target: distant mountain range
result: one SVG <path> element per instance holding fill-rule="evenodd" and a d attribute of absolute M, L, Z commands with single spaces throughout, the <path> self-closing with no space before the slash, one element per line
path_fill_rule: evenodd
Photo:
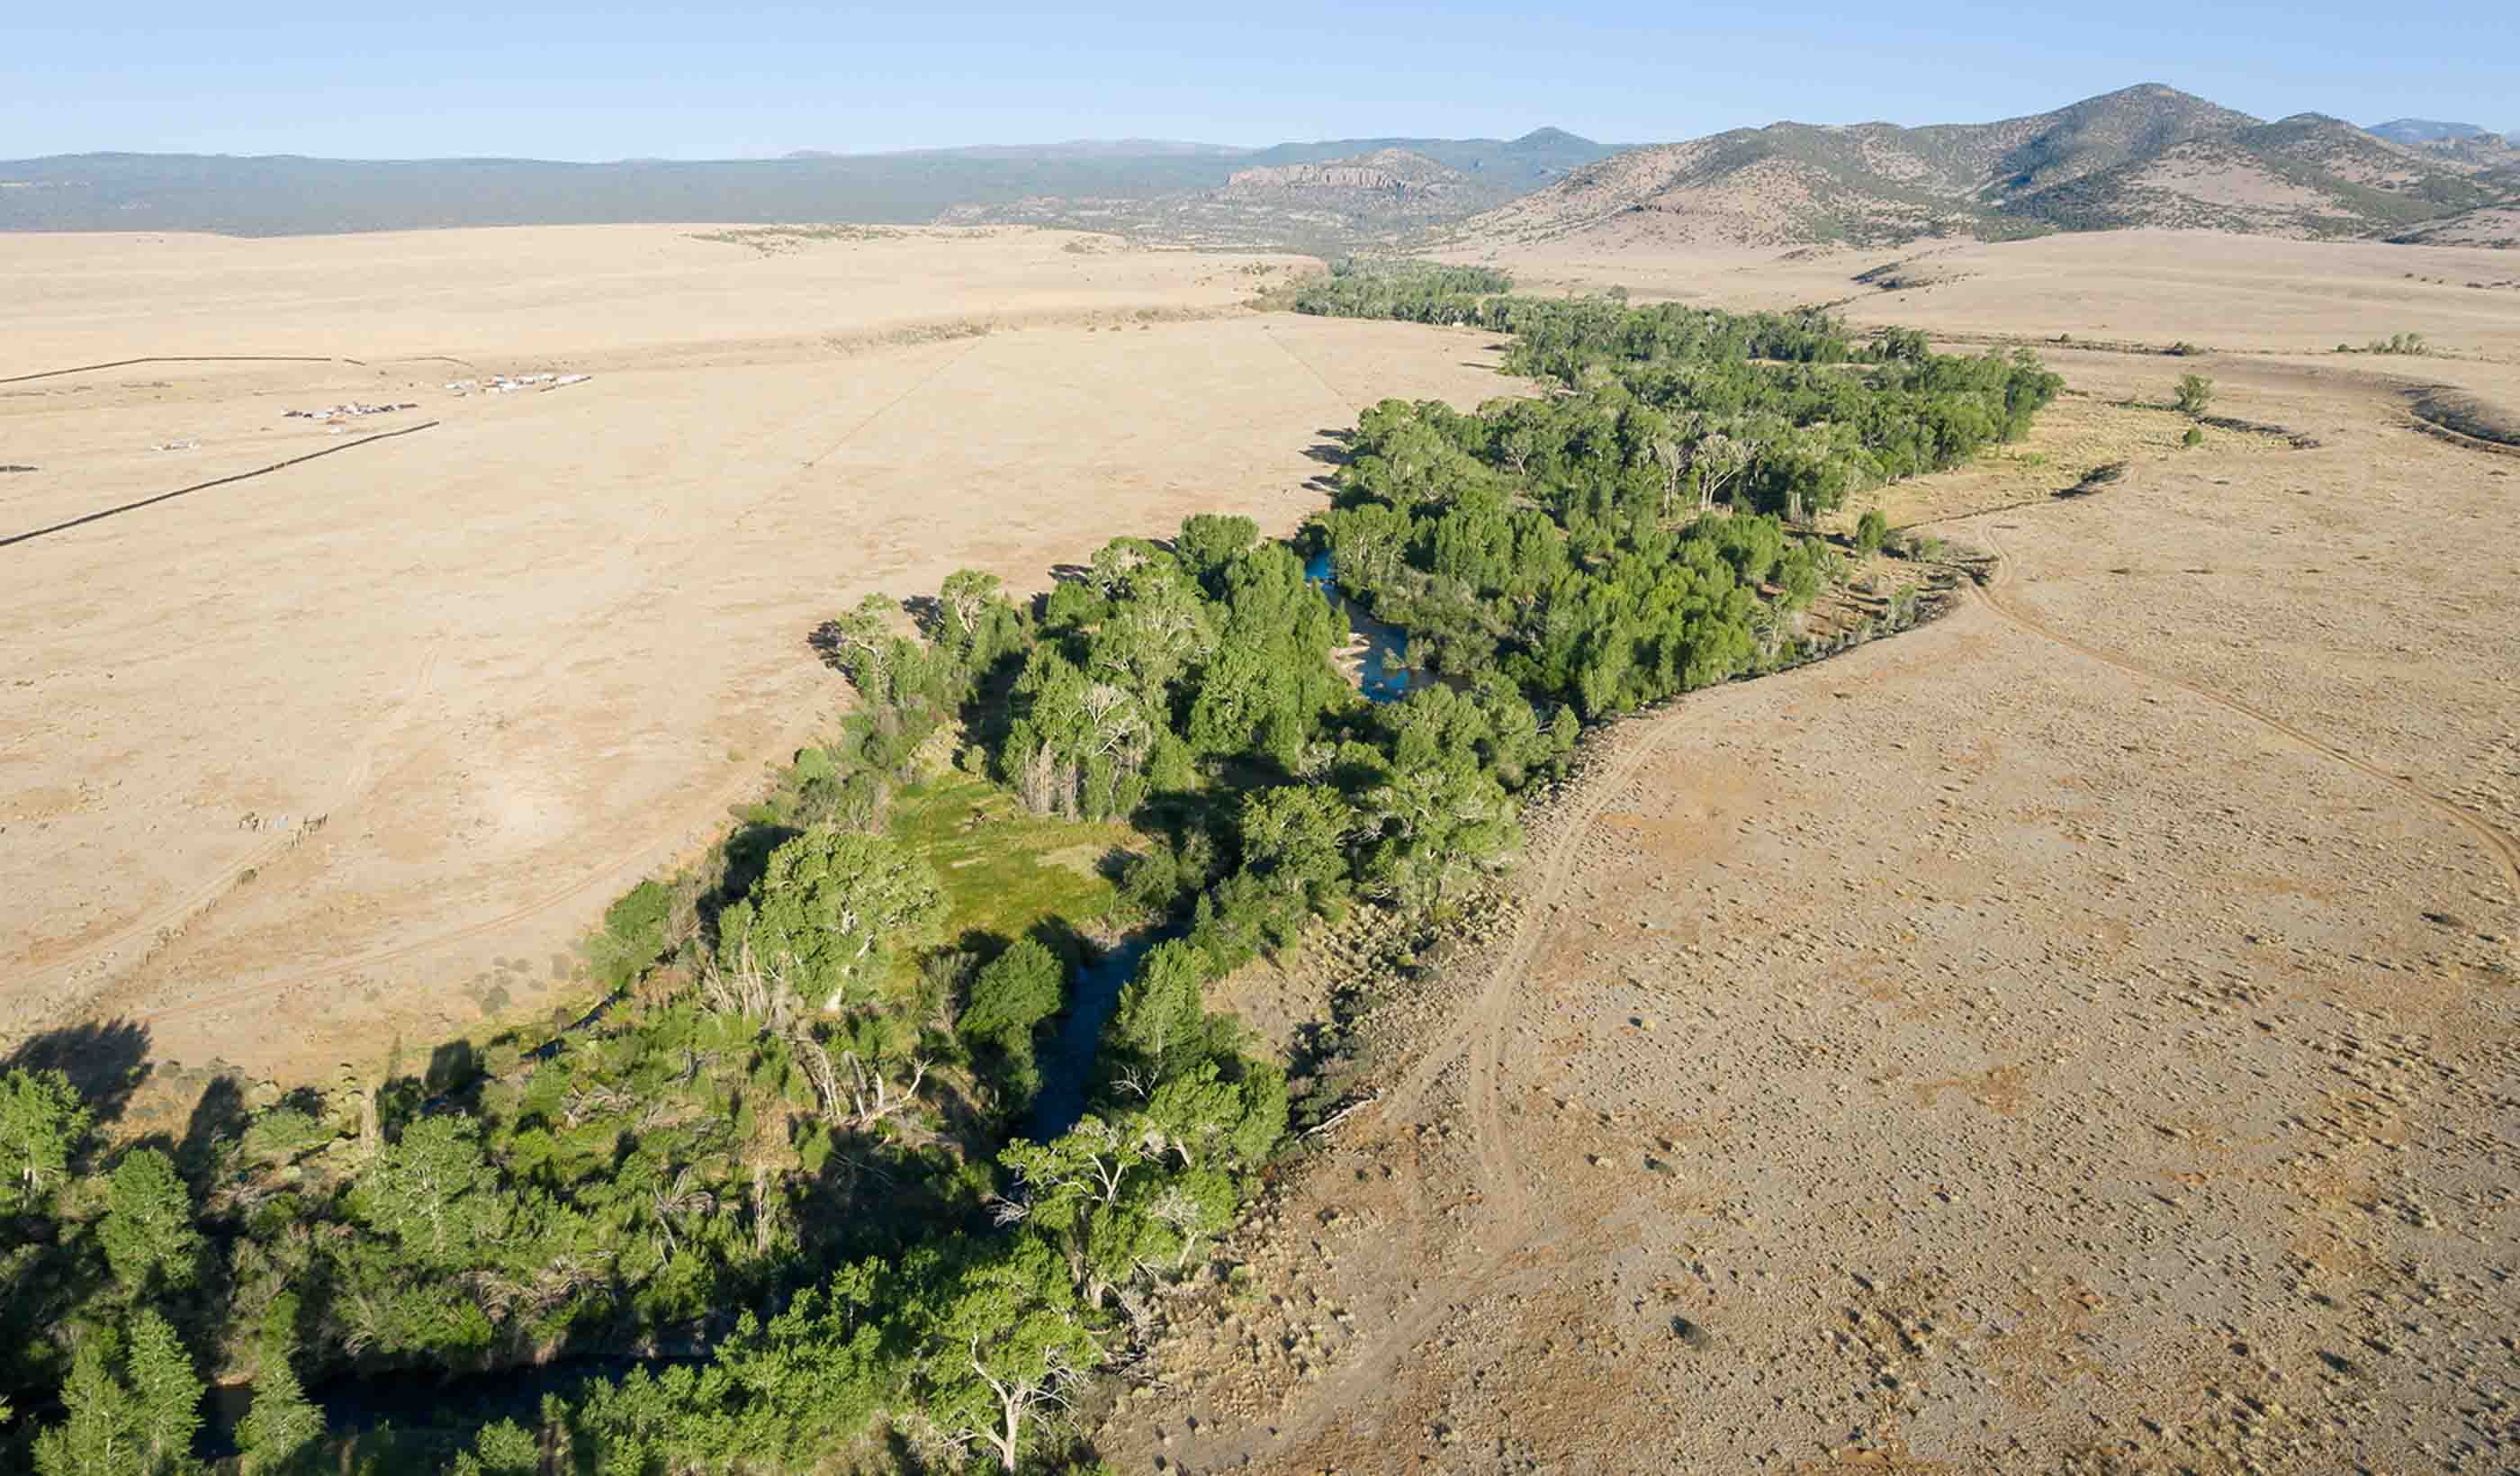
<path fill-rule="evenodd" d="M 2272 123 L 2160 84 L 2140 84 L 2038 114 L 1984 123 L 1819 125 L 1790 121 L 1625 150 L 1548 127 L 1512 139 L 1362 138 L 1287 143 L 1260 149 L 1172 140 L 1115 139 L 847 155 L 803 150 L 782 159 L 585 163 L 491 158 L 400 161 L 105 154 L 0 162 L 0 230 L 192 230 L 254 236 L 468 226 L 628 222 L 1036 224 L 1104 231 L 1166 244 L 1339 251 L 1506 245 L 1574 237 L 1771 247 L 1833 242 L 1873 245 L 1935 237 L 1996 238 L 2130 227 L 2206 228 L 2298 236 L 2520 246 L 2520 146 L 2476 125 L 2403 117 L 2365 129 L 2307 112 Z"/>
<path fill-rule="evenodd" d="M 1613 151 L 1560 130 L 1543 129 L 1515 140 L 1394 139 L 1289 143 L 1259 150 L 1155 140 L 1083 141 L 847 156 L 802 151 L 786 158 L 715 161 L 633 160 L 588 163 L 511 158 L 346 160 L 312 157 L 99 154 L 0 161 L 0 230 L 93 231 L 169 230 L 262 236 L 455 227 L 616 222 L 834 222 L 910 224 L 1043 199 L 1146 201 L 1224 189 L 1236 173 L 1254 167 L 1324 162 L 1387 147 L 1413 151 L 1475 180 L 1462 198 L 1462 214 L 1535 189 Z M 1262 232 L 1261 244 L 1284 244 L 1287 232 Z"/>
<path fill-rule="evenodd" d="M 2394 143 L 2409 146 L 2420 146 L 2478 139 L 2486 136 L 2493 131 L 2469 123 L 2408 118 L 2404 118 L 2367 126 L 2365 131 Z"/>
<path fill-rule="evenodd" d="M 1128 138 L 1120 139 L 1084 139 L 1038 145 L 986 145 L 894 151 L 863 156 L 809 149 L 793 151 L 783 157 L 789 159 L 824 159 L 849 157 L 927 157 L 931 158 L 1046 159 L 1174 157 L 1237 157 L 1259 152 L 1245 147 L 1182 141 Z"/>
<path fill-rule="evenodd" d="M 1270 246 L 1328 254 L 1403 246 L 1420 233 L 1522 197 L 1614 154 L 1613 149 L 1557 128 L 1543 128 L 1511 140 L 1391 137 L 1287 144 L 1234 157 L 1230 175 L 1212 187 L 1124 198 L 1052 195 L 966 205 L 939 217 L 954 224 L 1021 224 L 1111 231 L 1146 240 L 1209 246 Z"/>
<path fill-rule="evenodd" d="M 2056 231 L 2149 227 L 2206 228 L 2310 237 L 2498 241 L 2506 210 L 2520 199 L 2520 152 L 2484 130 L 2408 145 L 2314 112 L 2267 122 L 2160 84 L 2141 84 L 2043 113 L 1987 123 L 1919 126 L 1778 124 L 1623 152 L 1454 228 L 1456 245 L 1543 241 L 1580 235 L 1677 244 L 1781 246 L 1829 242 L 1887 244 L 1936 236 L 2012 237 Z"/>

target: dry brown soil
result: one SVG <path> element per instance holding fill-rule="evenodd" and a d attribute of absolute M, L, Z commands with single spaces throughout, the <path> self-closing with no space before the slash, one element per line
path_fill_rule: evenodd
<path fill-rule="evenodd" d="M 1285 260 L 1126 251 L 1104 239 L 1045 232 L 929 232 L 798 243 L 775 254 L 645 226 L 249 242 L 203 238 L 0 238 L 0 278 L 12 282 L 3 379 L 153 354 L 333 355 L 352 362 L 158 363 L 0 382 L 0 462 L 38 469 L 0 476 L 0 540 L 332 447 L 323 458 L 0 547 L 0 1029 L 15 1035 L 83 1015 L 139 1021 L 160 1065 L 219 1061 L 289 1080 L 574 997 L 571 947 L 618 891 L 702 843 L 843 697 L 805 646 L 814 625 L 872 591 L 913 595 L 972 564 L 1027 589 L 1113 534 L 1161 534 L 1192 511 L 1241 511 L 1282 531 L 1318 504 L 1321 436 L 1385 393 L 1475 400 L 1508 390 L 1482 335 L 1253 314 L 1238 307 Z M 456 397 L 448 380 L 557 370 L 594 378 L 550 392 Z M 328 427 L 281 413 L 355 400 L 418 407 Z M 417 433 L 351 446 L 367 434 L 433 423 Z"/>
<path fill-rule="evenodd" d="M 1885 499 L 1894 518 L 1993 557 L 1991 582 L 1937 624 L 1800 671 L 1698 693 L 1616 727 L 1537 828 L 1508 933 L 1368 1022 L 1390 1051 L 1379 1098 L 1325 1136 L 1228 1247 L 1242 1276 L 1189 1294 L 1098 1440 L 1121 1470 L 1693 1472 L 1702 1470 L 2501 1471 L 2520 1461 L 2520 616 L 2512 606 L 2520 462 L 2418 434 L 2395 383 L 2425 361 L 2053 353 L 2077 390 L 2022 448 Z M 2308 342 L 2350 335 L 2398 272 L 2312 274 L 2285 308 L 2279 283 L 2176 285 L 2193 259 L 2154 263 L 2165 295 L 2123 329 L 2272 348 L 2276 322 Z M 1944 317 L 1976 329 L 2097 330 L 2048 297 L 2119 291 L 2065 275 L 2048 285 L 1990 247 L 1989 302 L 1945 287 Z M 2476 292 L 2468 319 L 2435 319 L 2473 393 L 2520 404 L 2520 301 Z M 2220 412 L 2318 438 L 2218 430 L 2187 452 L 2159 401 L 2184 369 L 2217 377 Z M 2054 499 L 2093 463 L 2123 459 L 2127 475 L 2092 497 Z M 1689 291 L 1732 299 L 1784 288 L 1719 284 L 1723 263 Z"/>
<path fill-rule="evenodd" d="M 2520 670 L 2514 458 L 2418 433 L 2406 391 L 2426 381 L 2520 406 L 2520 293 L 2461 287 L 2508 255 L 2137 235 L 1957 248 L 1898 294 L 1845 284 L 1887 253 L 1510 261 L 1524 276 L 1736 303 L 1827 299 L 1963 341 L 2051 338 L 2210 346 L 2200 358 L 2051 347 L 2075 389 L 2025 445 L 1883 499 L 1894 518 L 1991 556 L 1991 582 L 1931 627 L 1795 673 L 1699 693 L 1608 732 L 1536 830 L 1504 933 L 1372 1018 L 1382 1094 L 1289 1170 L 1229 1248 L 1245 1276 L 1185 1295 L 1098 1441 L 1123 1470 L 2505 1470 L 2520 1451 L 2514 1312 Z M 701 836 L 832 694 L 800 647 L 813 621 L 866 588 L 914 589 L 969 560 L 1026 582 L 1102 536 L 1229 507 L 1282 525 L 1311 504 L 1311 435 L 1385 392 L 1476 399 L 1498 389 L 1479 336 L 1232 314 L 1251 281 L 1229 259 L 1069 251 L 1056 236 L 825 243 L 772 254 L 637 230 L 272 244 L 4 241 L 24 371 L 150 352 L 346 353 L 362 366 L 165 366 L 0 386 L 0 479 L 13 531 L 339 441 L 277 410 L 350 395 L 419 399 L 439 427 L 14 546 L 0 612 L 0 964 L 15 1025 L 102 1007 L 139 1014 L 165 1053 L 289 1063 L 476 1016 L 493 984 L 524 1004 L 610 890 Z M 596 379 L 552 394 L 449 402 L 436 352 L 487 369 L 584 369 Z M 2218 412 L 2289 434 L 2217 428 L 2192 452 L 2160 403 L 2188 369 L 2219 380 Z M 2421 330 L 2451 358 L 2332 356 L 2332 344 Z M 1141 303 L 1228 315 L 1110 334 Z M 2050 495 L 2112 460 L 2128 474 L 2090 498 Z M 1025 331 L 934 338 L 983 315 Z"/>

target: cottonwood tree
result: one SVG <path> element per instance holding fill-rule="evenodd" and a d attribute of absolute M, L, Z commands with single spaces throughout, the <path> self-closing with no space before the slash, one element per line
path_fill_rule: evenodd
<path fill-rule="evenodd" d="M 1117 685 L 1149 707 L 1161 703 L 1171 684 L 1189 668 L 1206 659 L 1216 648 L 1212 611 L 1179 562 L 1160 554 L 1138 567 L 1127 580 L 1124 594 L 1091 639 L 1087 668 L 1098 680 Z"/>
<path fill-rule="evenodd" d="M 1127 589 L 1140 567 L 1168 558 L 1162 550 L 1147 539 L 1124 537 L 1111 540 L 1091 556 L 1086 579 L 1105 600 L 1115 598 Z"/>
<path fill-rule="evenodd" d="M 103 1337 L 89 1337 L 80 1346 L 62 1393 L 66 1419 L 38 1434 L 34 1446 L 35 1468 L 43 1476 L 181 1476 L 199 1469 L 191 1451 L 204 1386 L 172 1327 L 157 1312 L 144 1309 L 131 1319 L 118 1378 L 110 1362 Z"/>
<path fill-rule="evenodd" d="M 838 1031 L 849 1125 L 864 1132 L 920 1102 L 920 1091 L 931 1063 L 924 1053 L 918 1025 L 895 1012 L 877 1008 L 858 1009 Z"/>
<path fill-rule="evenodd" d="M 1519 840 L 1511 804 L 1494 779 L 1473 765 L 1457 761 L 1403 768 L 1367 795 L 1363 808 L 1381 827 L 1381 837 L 1371 849 L 1368 874 L 1379 894 L 1408 907 L 1439 906 L 1464 874 L 1492 870 Z"/>
<path fill-rule="evenodd" d="M 1038 813 L 1100 819 L 1134 808 L 1144 789 L 1138 779 L 1157 748 L 1162 730 L 1138 693 L 1126 685 L 1089 675 L 1048 645 L 1035 649 L 1015 689 L 1016 717 L 1001 754 L 1001 770 L 1029 808 Z"/>
<path fill-rule="evenodd" d="M 1407 514 L 1388 505 L 1373 503 L 1330 512 L 1320 520 L 1328 537 L 1334 573 L 1343 587 L 1351 593 L 1379 590 L 1395 584 L 1405 566 L 1408 548 L 1414 537 L 1414 524 Z"/>
<path fill-rule="evenodd" d="M 1288 1108 L 1284 1072 L 1271 1062 L 1242 1057 L 1232 1063 L 1238 1068 L 1238 1080 L 1230 1080 L 1215 1061 L 1204 1062 L 1162 1083 L 1150 1095 L 1139 1121 L 1143 1138 L 1156 1142 L 1184 1168 L 1225 1167 L 1257 1170 L 1284 1130 Z"/>
<path fill-rule="evenodd" d="M 888 699 L 892 692 L 891 676 L 902 640 L 892 627 L 898 606 L 880 595 L 869 594 L 851 610 L 827 623 L 821 637 L 861 693 L 873 700 Z"/>
<path fill-rule="evenodd" d="M 1175 545 L 1176 556 L 1190 575 L 1207 590 L 1212 598 L 1223 595 L 1225 571 L 1259 539 L 1257 522 L 1249 517 L 1200 514 L 1185 518 Z"/>
<path fill-rule="evenodd" d="M 1385 400 L 1360 417 L 1360 440 L 1373 449 L 1350 462 L 1341 471 L 1341 481 L 1352 490 L 1377 497 L 1405 511 L 1442 496 L 1446 471 L 1455 470 L 1462 454 L 1419 417 L 1416 406 L 1400 400 Z"/>
<path fill-rule="evenodd" d="M 956 1033 L 965 1041 L 982 1045 L 996 1051 L 998 1086 L 1012 1100 L 1027 1098 L 1039 1088 L 1033 1037 L 1041 1022 L 1057 1012 L 1065 1001 L 1067 969 L 1058 956 L 1038 940 L 1027 938 L 1014 943 L 971 976 L 966 1002 L 956 1021 Z"/>
<path fill-rule="evenodd" d="M 1065 1418 L 1103 1353 L 1066 1275 L 1041 1238 L 1019 1232 L 990 1240 L 918 1249 L 905 1258 L 902 1279 L 907 1292 L 904 1319 L 917 1334 L 915 1388 L 919 1414 L 950 1449 L 985 1451 L 1005 1472 L 1012 1472 L 1041 1430 Z"/>
<path fill-rule="evenodd" d="M 92 1115 L 65 1075 L 57 1069 L 38 1071 L 13 1069 L 0 1079 L 0 1173 L 5 1173 L 20 1205 L 33 1205 L 67 1175 L 68 1162 L 85 1139 Z"/>
<path fill-rule="evenodd" d="M 1145 955 L 1134 977 L 1123 987 L 1112 1017 L 1103 1032 L 1102 1051 L 1114 1069 L 1133 1070 L 1149 1091 L 1152 1084 L 1214 1054 L 1215 1033 L 1203 1008 L 1203 987 L 1212 970 L 1206 953 L 1191 941 L 1175 938 L 1156 945 Z"/>
<path fill-rule="evenodd" d="M 1699 512 L 1703 514 L 1711 512 L 1720 496 L 1755 460 L 1761 448 L 1757 442 L 1721 428 L 1709 430 L 1692 443 L 1688 450 L 1688 462 L 1696 476 Z"/>
<path fill-rule="evenodd" d="M 110 1177 L 107 1189 L 107 1212 L 97 1231 L 115 1280 L 134 1298 L 152 1298 L 169 1290 L 190 1286 L 196 1279 L 202 1237 L 194 1223 L 194 1208 L 189 1192 L 169 1158 L 153 1147 L 128 1152 Z"/>
<path fill-rule="evenodd" d="M 1238 820 L 1244 869 L 1277 897 L 1308 911 L 1326 911 L 1337 905 L 1345 890 L 1349 872 L 1347 849 L 1358 821 L 1353 808 L 1337 791 L 1324 784 L 1278 785 L 1251 791 L 1243 797 Z"/>
<path fill-rule="evenodd" d="M 412 1122 L 356 1182 L 348 1198 L 352 1208 L 372 1229 L 391 1236 L 422 1265 L 452 1269 L 473 1265 L 482 1242 L 496 1238 L 504 1229 L 511 1210 L 500 1190 L 498 1170 L 486 1159 L 479 1141 L 479 1125 L 471 1118 L 431 1114 Z"/>
<path fill-rule="evenodd" d="M 1023 616 L 1007 597 L 998 575 L 965 568 L 945 579 L 938 594 L 937 644 L 967 673 L 970 673 L 1022 643 L 1025 634 Z"/>
<path fill-rule="evenodd" d="M 809 998 L 821 996 L 828 1011 L 872 1000 L 895 952 L 935 943 L 950 908 L 932 867 L 889 837 L 818 827 L 774 849 L 762 877 L 749 896 L 726 909 L 719 918 L 721 965 L 732 968 L 743 962 L 781 974 Z"/>
<path fill-rule="evenodd" d="M 1011 1141 L 1001 1153 L 1000 1162 L 1019 1176 L 1026 1189 L 1032 1224 L 1057 1229 L 1075 1220 L 1074 1205 L 1114 1203 L 1133 1171 L 1148 1160 L 1149 1146 L 1159 1146 L 1162 1139 L 1138 1120 L 1088 1113 L 1069 1131 L 1047 1142 Z"/>
<path fill-rule="evenodd" d="M 293 1338 L 290 1330 L 298 1305 L 296 1297 L 283 1295 L 266 1315 L 248 1410 L 236 1425 L 240 1476 L 295 1476 L 309 1471 L 326 1427 L 322 1413 L 306 1396 L 292 1365 Z"/>
<path fill-rule="evenodd" d="M 1167 1270 L 1176 1274 L 1186 1268 L 1201 1243 L 1224 1230 L 1232 1224 L 1238 1199 L 1231 1177 L 1211 1169 L 1193 1169 L 1163 1181 L 1147 1198 L 1143 1211 L 1147 1223 L 1174 1242 Z"/>

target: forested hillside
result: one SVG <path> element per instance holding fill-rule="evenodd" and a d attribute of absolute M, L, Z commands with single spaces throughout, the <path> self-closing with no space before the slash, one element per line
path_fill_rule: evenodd
<path fill-rule="evenodd" d="M 0 1075 L 6 1246 L 0 1462 L 51 1476 L 340 1470 L 497 1473 L 1091 1468 L 1078 1411 L 1159 1325 L 1167 1289 L 1215 1273 L 1210 1248 L 1299 1126 L 1341 1105 L 1342 1080 L 1276 1059 L 1204 998 L 1211 981 L 1363 907 L 1407 947 L 1473 898 L 1516 854 L 1521 798 L 1565 771 L 1586 723 L 1818 652 L 1802 622 L 1849 557 L 1808 521 L 1861 487 L 1952 465 L 2023 430 L 2059 385 L 2029 356 L 1944 357 L 1898 331 L 1859 344 L 1834 318 L 1516 297 L 1476 268 L 1349 268 L 1303 291 L 1301 310 L 1481 327 L 1513 335 L 1510 368 L 1554 389 L 1473 411 L 1386 400 L 1360 420 L 1331 503 L 1291 541 L 1263 540 L 1249 518 L 1194 515 L 1166 540 L 1114 539 L 1036 601 L 968 570 L 909 601 L 869 598 L 819 638 L 861 700 L 833 740 L 804 751 L 702 865 L 619 898 L 587 951 L 613 995 L 582 1020 L 437 1048 L 427 1067 L 250 1104 L 215 1082 L 180 1141 L 118 1138 L 105 1097 L 57 1069 L 99 1044 L 76 1034 L 22 1049 Z M 522 1368 L 598 1354 L 637 1363 L 514 1412 L 445 1401 L 400 1430 L 330 1428 L 309 1389 L 339 1378 Z M 1326 559 L 1341 586 L 1410 632 L 1408 659 L 1440 677 L 1394 702 L 1369 702 L 1331 662 L 1344 628 L 1308 566 Z M 205 1385 L 248 1385 L 244 1418 L 205 1430 Z M 1078 984 L 1106 947 L 1127 977 L 1099 999 Z M 1099 1027 L 1082 1061 L 1049 1050 L 1063 1021 Z M 1101 860 L 1089 877 L 1035 860 L 1081 850 Z"/>

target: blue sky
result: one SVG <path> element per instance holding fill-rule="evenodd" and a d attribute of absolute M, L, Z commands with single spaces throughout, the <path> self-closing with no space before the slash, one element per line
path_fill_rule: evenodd
<path fill-rule="evenodd" d="M 1148 135 L 1239 144 L 1390 134 L 1511 136 L 1549 123 L 1610 142 L 1654 142 L 1770 121 L 1973 121 L 2041 111 L 2138 81 L 2162 81 L 2265 117 L 2317 110 L 2363 123 L 2408 114 L 2520 129 L 2520 23 L 2507 0 L 2420 0 L 2412 6 L 2120 1 L 2060 7 L 1928 0 L 1861 6 L 1598 4 L 1558 20 L 1528 4 L 1229 6 L 1116 4 L 1090 16 L 950 4 L 873 11 L 803 4 L 693 7 L 640 0 L 560 7 L 449 0 L 219 7 L 143 0 L 114 7 L 22 6 L 7 24 L 0 62 L 0 157 L 112 150 L 392 157 L 498 155 L 567 158 L 764 157 L 805 147 L 846 151 Z"/>

